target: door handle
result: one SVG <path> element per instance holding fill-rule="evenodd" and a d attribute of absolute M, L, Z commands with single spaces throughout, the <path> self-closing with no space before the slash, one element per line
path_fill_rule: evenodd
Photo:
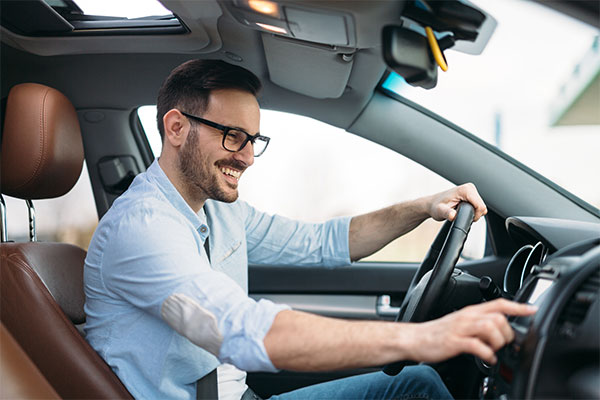
<path fill-rule="evenodd" d="M 376 308 L 376 314 L 380 317 L 385 317 L 387 318 L 392 317 L 396 317 L 400 311 L 400 307 L 391 307 L 391 297 L 388 295 L 381 295 L 377 297 Z"/>

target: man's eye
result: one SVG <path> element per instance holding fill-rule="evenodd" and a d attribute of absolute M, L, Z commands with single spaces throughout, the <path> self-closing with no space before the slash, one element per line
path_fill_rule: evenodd
<path fill-rule="evenodd" d="M 243 132 L 235 130 L 230 130 L 228 133 L 228 138 L 237 142 L 243 141 L 245 139 L 245 135 Z"/>

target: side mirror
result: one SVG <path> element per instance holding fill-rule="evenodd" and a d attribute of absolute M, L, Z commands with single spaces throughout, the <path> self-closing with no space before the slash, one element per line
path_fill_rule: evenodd
<path fill-rule="evenodd" d="M 426 38 L 415 31 L 404 28 L 400 26 L 389 25 L 384 27 L 383 32 L 383 51 L 384 59 L 389 68 L 390 68 L 404 78 L 406 82 L 414 86 L 419 86 L 429 90 L 437 85 L 437 65 L 429 49 L 429 45 Z"/>

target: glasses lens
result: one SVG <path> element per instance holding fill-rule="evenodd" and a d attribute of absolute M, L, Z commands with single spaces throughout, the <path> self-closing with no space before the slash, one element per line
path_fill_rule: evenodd
<path fill-rule="evenodd" d="M 247 145 L 246 140 L 248 136 L 245 132 L 233 129 L 230 129 L 225 135 L 224 139 L 223 144 L 226 149 L 230 151 L 235 152 L 242 150 L 242 146 Z M 260 156 L 265 150 L 269 142 L 269 138 L 263 136 L 259 136 L 251 140 L 250 144 L 253 148 L 253 152 L 255 157 Z"/>
<path fill-rule="evenodd" d="M 246 138 L 246 134 L 244 132 L 233 129 L 230 129 L 225 135 L 223 144 L 226 149 L 233 152 L 239 151 L 241 146 L 243 145 Z"/>
<path fill-rule="evenodd" d="M 254 152 L 254 156 L 257 157 L 261 155 L 265 150 L 269 142 L 269 138 L 264 136 L 258 136 L 254 141 L 253 146 Z"/>

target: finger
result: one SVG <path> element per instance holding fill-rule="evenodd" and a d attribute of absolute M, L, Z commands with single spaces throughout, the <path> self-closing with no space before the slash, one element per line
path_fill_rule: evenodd
<path fill-rule="evenodd" d="M 496 325 L 499 329 L 505 340 L 505 343 L 509 343 L 513 341 L 514 337 L 514 332 L 509 323 L 506 317 L 503 314 L 497 313 L 492 314 L 492 318 L 494 318 Z"/>
<path fill-rule="evenodd" d="M 479 194 L 474 184 L 468 183 L 463 186 L 464 190 L 463 192 L 464 196 L 464 200 L 469 202 L 474 208 L 474 222 L 480 219 L 479 218 L 487 213 L 487 208 L 485 204 Z"/>
<path fill-rule="evenodd" d="M 478 221 L 483 215 L 487 214 L 487 208 L 485 204 L 479 195 L 475 191 L 475 195 L 470 196 L 468 200 L 473 206 L 474 208 L 474 222 Z"/>
<path fill-rule="evenodd" d="M 497 359 L 494 350 L 478 338 L 464 338 L 461 343 L 461 347 L 464 353 L 468 353 L 476 356 L 483 360 L 487 363 L 491 365 L 496 363 Z"/>
<path fill-rule="evenodd" d="M 480 304 L 481 305 L 473 306 L 480 309 L 480 311 L 487 312 L 498 312 L 502 313 L 506 315 L 519 316 L 526 316 L 534 314 L 537 310 L 537 307 L 532 305 L 519 303 L 511 301 L 504 299 L 497 299 L 492 301 Z"/>
<path fill-rule="evenodd" d="M 482 216 L 487 214 L 487 208 L 484 206 L 483 208 L 479 207 L 475 207 L 475 212 L 473 222 L 477 222 Z"/>
<path fill-rule="evenodd" d="M 446 218 L 449 221 L 454 221 L 455 217 L 456 219 L 457 212 L 455 209 L 451 208 L 450 207 L 447 213 Z"/>
<path fill-rule="evenodd" d="M 487 318 L 481 319 L 477 324 L 476 336 L 484 342 L 494 350 L 497 350 L 503 347 L 506 343 L 506 339 L 503 333 L 502 327 L 498 325 L 492 314 Z"/>

